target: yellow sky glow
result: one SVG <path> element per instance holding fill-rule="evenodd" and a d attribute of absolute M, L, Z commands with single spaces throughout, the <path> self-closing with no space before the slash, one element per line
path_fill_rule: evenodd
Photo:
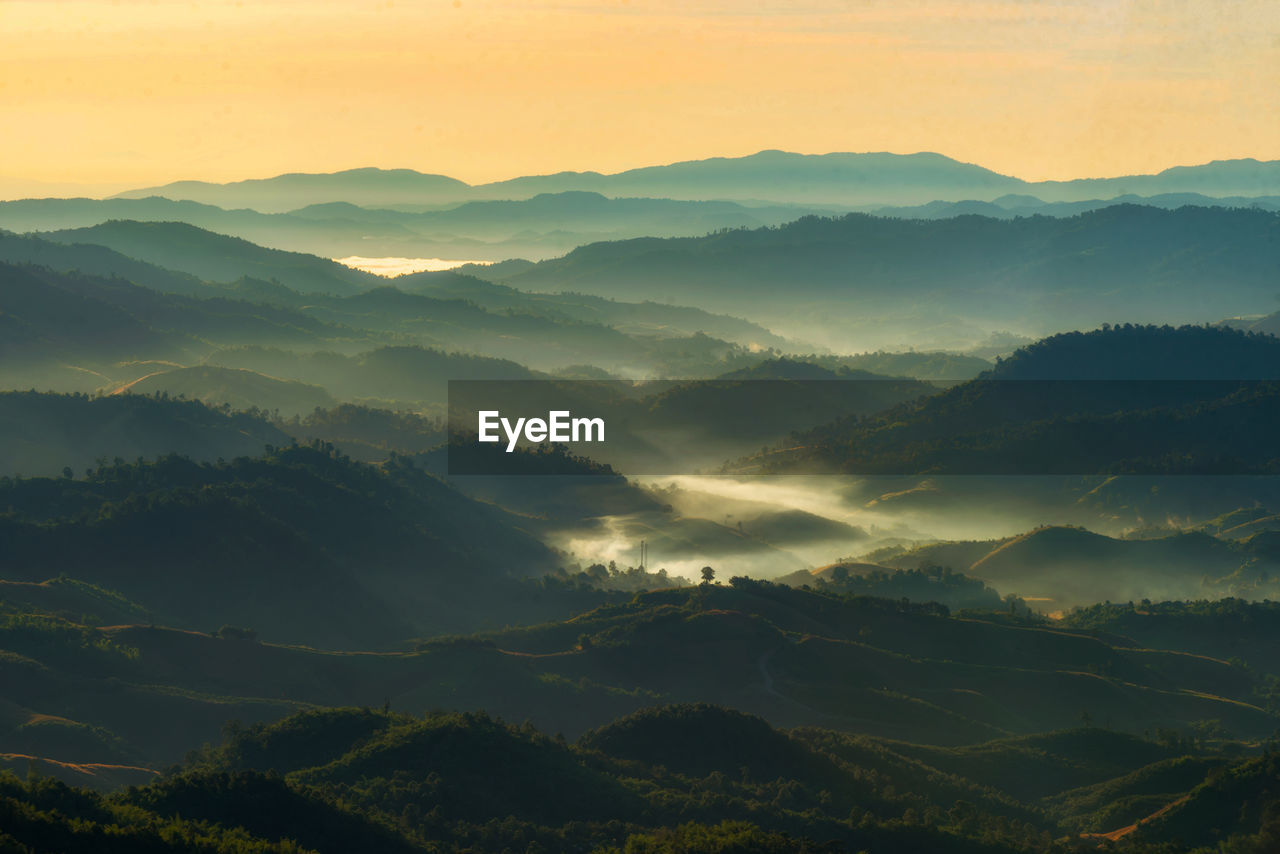
<path fill-rule="evenodd" d="M 1031 180 L 1127 174 L 1232 157 L 1280 158 L 1280 5 L 1268 0 L 993 0 L 721 0 L 540 3 L 519 0 L 154 2 L 139 0 L 0 0 L 0 188 L 44 182 L 62 185 L 137 186 L 190 178 L 218 181 L 373 165 L 444 173 L 473 183 L 573 168 L 603 171 L 772 148 L 806 152 L 931 150 Z"/>

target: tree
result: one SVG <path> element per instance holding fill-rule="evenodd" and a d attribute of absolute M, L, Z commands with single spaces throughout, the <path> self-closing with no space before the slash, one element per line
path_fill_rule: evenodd
<path fill-rule="evenodd" d="M 704 583 L 708 584 L 715 579 L 715 570 L 709 566 L 704 566 L 701 570 L 701 576 Z"/>

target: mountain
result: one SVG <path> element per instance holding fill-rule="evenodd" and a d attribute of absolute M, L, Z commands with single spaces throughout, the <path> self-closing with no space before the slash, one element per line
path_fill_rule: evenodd
<path fill-rule="evenodd" d="M 277 345 L 313 348 L 334 337 L 348 337 L 352 334 L 290 308 L 217 297 L 217 289 L 199 288 L 209 298 L 158 292 L 121 279 L 52 271 L 48 268 L 0 263 L 0 324 L 8 328 L 0 348 L 6 358 L 0 366 L 0 381 L 8 388 L 34 388 L 79 391 L 114 388 L 160 370 L 193 361 L 218 346 Z"/>
<path fill-rule="evenodd" d="M 636 303 L 572 293 L 547 293 L 525 292 L 484 280 L 482 270 L 478 276 L 449 271 L 406 274 L 393 280 L 398 290 L 444 299 L 464 299 L 494 312 L 510 311 L 605 325 L 629 334 L 669 337 L 684 337 L 699 333 L 746 346 L 755 351 L 774 349 L 792 352 L 800 346 L 776 335 L 761 325 L 735 317 L 713 314 L 696 308 L 647 301 Z"/>
<path fill-rule="evenodd" d="M 571 191 L 521 200 L 468 202 L 443 210 L 412 211 L 364 208 L 346 201 L 325 202 L 282 213 L 264 213 L 246 208 L 227 210 L 212 205 L 159 197 L 102 199 L 27 199 L 0 203 L 0 227 L 19 232 L 64 230 L 94 226 L 113 220 L 180 222 L 278 249 L 306 252 L 327 257 L 363 256 L 432 257 L 500 260 L 517 256 L 541 259 L 560 255 L 583 243 L 643 236 L 694 236 L 722 229 L 780 224 L 819 209 L 795 206 L 747 207 L 732 202 L 690 201 L 645 198 L 611 199 L 596 193 Z"/>
<path fill-rule="evenodd" d="M 1280 339 L 1223 328 L 1128 326 L 1054 336 L 1023 349 L 976 379 L 864 419 L 847 418 L 794 437 L 785 448 L 738 464 L 738 471 L 835 471 L 886 474 L 1008 474 L 1031 475 L 1127 473 L 1170 474 L 1259 474 L 1272 472 L 1280 453 L 1270 425 L 1280 413 Z"/>
<path fill-rule="evenodd" d="M 1152 325 L 1123 324 L 1090 331 L 1057 334 L 1023 346 L 978 378 L 1001 381 L 1116 381 L 1187 382 L 1190 390 L 1194 382 L 1280 380 L 1280 338 L 1206 326 L 1159 327 Z"/>
<path fill-rule="evenodd" d="M 442 204 L 471 200 L 516 200 L 572 191 L 603 194 L 614 197 L 644 197 L 683 200 L 731 200 L 787 203 L 852 204 L 860 202 L 917 203 L 939 198 L 964 198 L 1024 191 L 1025 182 L 935 154 L 853 154 L 801 155 L 778 151 L 765 151 L 742 158 L 717 158 L 635 169 L 611 175 L 589 172 L 573 172 L 523 177 L 471 187 L 451 179 L 403 170 L 360 169 L 329 174 L 295 175 L 226 184 L 186 182 L 119 193 L 121 199 L 161 196 L 229 207 L 249 207 L 268 212 L 283 212 L 319 202 L 345 201 L 362 206 Z"/>
<path fill-rule="evenodd" d="M 0 506 L 16 508 L 0 520 L 4 533 L 3 572 L 10 581 L 41 582 L 64 573 L 121 593 L 169 625 L 210 630 L 225 624 L 252 628 L 266 638 L 331 646 L 385 644 L 417 634 L 474 628 L 488 619 L 464 604 L 482 578 L 496 585 L 552 568 L 556 558 L 502 510 L 467 499 L 448 485 L 405 464 L 368 467 L 321 448 L 292 447 L 210 464 L 170 455 L 151 461 L 101 463 L 85 479 L 11 479 L 0 481 Z"/>
<path fill-rule="evenodd" d="M 442 406 L 447 396 L 448 380 L 531 380 L 544 376 L 518 363 L 503 359 L 454 353 L 416 346 L 385 347 L 349 356 L 333 352 L 294 352 L 271 348 L 251 347 L 228 348 L 211 353 L 205 360 L 206 365 L 226 369 L 262 372 L 272 377 L 292 380 L 312 386 L 321 386 L 336 397 L 348 401 L 381 401 L 388 404 L 401 404 L 392 408 Z"/>
<path fill-rule="evenodd" d="M 628 759 L 702 777 L 748 743 L 761 748 L 758 759 L 741 758 L 756 779 L 771 780 L 797 761 L 764 737 L 733 739 L 699 756 L 685 746 L 655 747 L 670 724 L 600 731 L 621 715 L 662 703 L 713 703 L 763 718 L 776 726 L 815 726 L 841 733 L 931 746 L 933 753 L 1077 725 L 1082 711 L 1123 731 L 1139 732 L 1215 719 L 1242 740 L 1269 734 L 1276 720 L 1257 703 L 1268 681 L 1240 664 L 1194 652 L 1254 636 L 1273 623 L 1272 606 L 1250 606 L 1251 618 L 1188 635 L 1180 645 L 1194 654 L 1144 647 L 1113 633 L 982 610 L 949 617 L 946 607 L 733 579 L 731 583 L 617 594 L 514 581 L 481 569 L 454 587 L 424 580 L 410 601 L 394 602 L 385 576 L 377 573 L 355 584 L 341 547 L 319 563 L 310 551 L 275 565 L 250 553 L 220 573 L 225 591 L 203 577 L 207 557 L 193 555 L 184 564 L 202 596 L 181 606 L 208 614 L 262 611 L 255 631 L 234 625 L 202 631 L 161 628 L 178 606 L 151 590 L 148 602 L 127 601 L 151 613 L 115 624 L 124 597 L 70 578 L 49 581 L 50 587 L 79 585 L 88 607 L 69 600 L 58 613 L 29 609 L 28 631 L 0 631 L 6 649 L 27 659 L 0 659 L 16 679 L 7 697 L 21 715 L 56 713 L 117 735 L 122 749 L 149 761 L 167 761 L 207 739 L 208 716 L 157 732 L 127 712 L 156 686 L 169 686 L 175 701 L 207 702 L 211 697 L 264 698 L 253 718 L 282 717 L 292 708 L 378 703 L 416 717 L 431 709 L 482 710 L 573 737 L 595 730 L 585 743 Z M 351 630 L 363 608 L 382 621 L 363 630 L 388 632 L 425 602 L 427 589 L 477 611 L 451 616 L 457 626 L 490 602 L 491 629 L 466 637 L 439 638 L 378 655 L 327 652 L 270 641 L 291 623 L 324 626 L 330 638 Z M 254 767 L 283 773 L 331 761 L 318 743 L 306 739 L 256 748 L 228 771 Z M 314 581 L 293 594 L 308 605 L 265 616 L 276 587 L 309 565 Z M 552 621 L 499 628 L 520 596 Z M 316 523 L 298 543 L 359 539 L 360 531 L 321 531 Z M 154 572 L 149 561 L 161 544 L 142 541 L 134 546 L 135 573 Z M 431 523 L 439 533 L 471 510 L 465 500 Z M 320 781 L 363 773 L 354 765 L 314 776 Z M 75 761 L 75 743 L 67 740 L 50 758 Z M 309 497 L 310 505 L 338 501 L 357 507 L 355 496 Z M 177 511 L 170 514 L 179 528 L 156 539 L 190 536 Z M 1107 778 L 1066 779 L 1053 792 Z M 273 762 L 260 765 L 263 748 L 283 751 Z M 348 616 L 334 624 L 333 610 L 346 599 Z M 383 523 L 366 540 L 387 535 L 395 523 Z M 718 715 L 737 728 L 742 715 Z M 265 598 L 236 602 L 234 592 Z M 60 534 L 80 538 L 74 528 L 62 525 Z M 113 697 L 110 703 L 91 702 L 99 693 Z M 450 570 L 428 562 L 436 576 Z"/>
<path fill-rule="evenodd" d="M 1008 607 L 995 590 L 980 580 L 942 566 L 921 561 L 918 568 L 895 570 L 875 564 L 843 561 L 832 565 L 779 578 L 774 582 L 800 587 L 811 585 L 823 590 L 855 595 L 937 602 L 957 610 L 966 609 L 993 610 Z M 915 549 L 908 554 L 919 555 L 924 549 Z"/>
<path fill-rule="evenodd" d="M 225 413 L 194 402 L 135 395 L 120 395 L 92 398 L 82 395 L 60 395 L 31 392 L 0 392 L 0 475 L 55 476 L 68 467 L 77 476 L 100 460 L 118 457 L 133 459 L 178 454 L 202 461 L 260 454 L 265 446 L 288 444 L 289 436 L 263 420 L 243 413 Z"/>
<path fill-rule="evenodd" d="M 222 285 L 134 260 L 100 245 L 59 243 L 37 237 L 0 235 L 0 265 L 6 256 L 51 269 L 29 269 L 10 287 L 5 321 L 13 331 L 5 343 L 12 357 L 0 379 L 13 387 L 85 391 L 125 385 L 156 369 L 134 371 L 115 362 L 159 360 L 190 368 L 216 347 L 260 346 L 359 353 L 388 343 L 485 354 L 553 370 L 589 365 L 628 375 L 658 374 L 709 376 L 768 357 L 770 349 L 801 348 L 755 323 L 681 306 L 624 302 L 571 294 L 531 294 L 456 273 L 424 273 L 395 279 L 399 287 L 313 256 L 289 255 L 181 225 L 153 223 L 112 223 L 86 231 L 88 239 L 111 239 L 117 231 L 148 246 L 124 246 L 131 251 L 156 251 L 157 258 L 211 274 L 254 269 L 306 287 L 335 269 L 369 285 L 344 297 L 295 290 L 284 283 L 243 276 Z M 208 269 L 199 253 L 180 260 L 167 257 L 162 238 L 171 230 L 203 248 L 220 270 Z M 89 326 L 135 328 L 120 336 L 117 350 L 87 332 Z M 265 363 L 229 365 L 327 386 L 324 378 L 278 373 Z M 101 309 L 69 314 L 68 299 L 103 304 Z M 71 337 L 56 329 L 63 319 L 88 325 Z M 348 399 L 379 397 L 375 392 L 355 390 Z M 31 361 L 48 363 L 45 373 L 33 373 Z"/>
<path fill-rule="evenodd" d="M 1011 538 L 980 543 L 938 544 L 880 558 L 885 564 L 906 569 L 941 565 L 983 581 L 1001 591 L 1029 597 L 1054 610 L 1101 601 L 1132 601 L 1147 598 L 1200 598 L 1244 589 L 1263 578 L 1272 562 L 1251 549 L 1201 533 L 1191 532 L 1144 539 L 1117 539 L 1076 527 L 1045 526 Z"/>
<path fill-rule="evenodd" d="M 966 198 L 1001 195 L 1025 189 L 1025 182 L 937 154 L 843 153 L 804 155 L 773 150 L 737 158 L 716 158 L 634 169 L 608 176 L 595 173 L 566 173 L 512 179 L 478 187 L 475 191 L 498 197 L 518 197 L 537 192 L 553 192 L 571 189 L 590 190 L 616 196 L 653 196 L 677 199 L 726 199 L 802 203 L 853 204 L 894 199 L 919 203 L 940 198 Z"/>
<path fill-rule="evenodd" d="M 937 201 L 915 206 L 872 206 L 865 211 L 883 217 L 942 219 L 965 215 L 980 215 L 995 218 L 1010 218 L 1043 215 L 1059 217 L 1076 215 L 1101 208 L 1122 204 L 1132 204 L 1169 209 L 1191 206 L 1198 207 L 1255 208 L 1273 211 L 1280 210 L 1280 197 L 1247 195 L 1217 196 L 1193 192 L 1174 192 L 1145 196 L 1129 193 L 1113 197 L 1073 201 L 1048 202 L 1036 197 L 1023 194 L 1011 194 L 989 201 L 968 200 L 955 202 Z"/>
<path fill-rule="evenodd" d="M 335 405 L 335 401 L 325 389 L 293 380 L 282 380 L 253 371 L 204 366 L 156 371 L 113 390 L 111 395 L 163 395 L 200 401 L 216 408 L 225 406 L 238 411 L 251 410 L 274 411 L 284 416 L 309 414 L 318 409 L 327 409 Z"/>
<path fill-rule="evenodd" d="M 162 196 L 177 200 L 190 200 L 225 207 L 246 207 L 268 212 L 282 212 L 312 204 L 342 200 L 359 205 L 460 201 L 468 199 L 468 185 L 446 176 L 425 174 L 406 169 L 361 168 L 326 174 L 291 173 L 267 179 L 253 179 L 225 184 L 216 184 L 198 181 L 182 181 L 160 187 L 119 193 L 117 198 L 140 198 Z"/>
<path fill-rule="evenodd" d="M 1231 597 L 1217 600 L 1155 602 L 1143 600 L 1139 605 L 1120 603 L 1098 603 L 1071 611 L 1064 618 L 1064 624 L 1072 629 L 1093 631 L 1116 637 L 1126 637 L 1148 648 L 1159 648 L 1219 657 L 1232 657 L 1248 662 L 1264 674 L 1280 675 L 1280 606 L 1274 601 L 1253 602 Z M 1274 691 L 1267 689 L 1259 692 L 1259 700 L 1277 707 Z"/>
<path fill-rule="evenodd" d="M 160 356 L 176 354 L 185 343 L 181 337 L 156 330 L 111 300 L 114 290 L 129 289 L 151 294 L 121 280 L 100 280 L 74 274 L 55 274 L 43 268 L 2 264 L 0 275 L 5 287 L 0 291 L 1 323 L 7 328 L 2 344 L 6 372 L 26 363 L 35 366 L 54 361 L 60 362 L 84 359 L 122 359 L 145 352 Z"/>
<path fill-rule="evenodd" d="M 738 850 L 772 854 L 840 849 L 900 852 L 926 850 L 949 854 L 1013 854 L 1037 836 L 1044 821 L 1020 804 L 982 792 L 963 779 L 944 780 L 935 772 L 882 748 L 879 758 L 896 762 L 892 778 L 865 778 L 873 759 L 864 753 L 860 765 L 838 759 L 835 751 L 859 753 L 859 746 L 816 744 L 748 718 L 741 726 L 769 736 L 769 745 L 748 747 L 747 763 L 776 746 L 796 758 L 775 781 L 748 776 L 727 786 L 720 780 L 736 767 L 718 761 L 710 781 L 669 773 L 476 714 L 434 714 L 422 719 L 352 708 L 296 715 L 275 725 L 237 728 L 220 749 L 208 749 L 173 776 L 113 797 L 4 778 L 0 806 L 20 819 L 6 824 L 11 838 L 37 852 L 130 851 L 147 839 L 153 852 L 186 850 L 165 843 L 198 835 L 199 850 L 214 853 L 303 851 L 327 854 L 356 850 L 398 853 L 443 850 L 560 850 L 677 852 Z M 907 808 L 915 816 L 938 804 L 957 794 L 976 798 L 966 831 L 898 819 Z M 707 725 L 710 714 L 673 706 L 649 714 L 682 742 L 717 735 Z M 507 758 L 508 772 L 496 781 L 478 769 L 498 754 Z M 260 770 L 265 765 L 292 769 L 284 776 Z M 697 822 L 685 810 L 698 802 Z M 825 800 L 811 808 L 820 786 Z M 395 779 L 394 794 L 384 786 Z"/>
<path fill-rule="evenodd" d="M 375 276 L 316 256 L 265 248 L 240 239 L 217 234 L 180 222 L 153 222 L 111 221 L 96 226 L 43 233 L 42 239 L 67 243 L 84 243 L 105 246 L 127 256 L 214 282 L 232 282 L 245 276 L 276 281 L 298 291 L 340 294 L 350 294 L 383 281 Z"/>
<path fill-rule="evenodd" d="M 214 854 L 476 851 L 641 851 L 670 854 L 718 851 L 760 854 L 816 854 L 821 851 L 934 852 L 941 854 L 1039 854 L 1124 840 L 1124 847 L 1181 854 L 1223 841 L 1235 851 L 1270 852 L 1277 837 L 1274 753 L 1241 757 L 1166 731 L 1157 741 L 1088 726 L 948 750 L 848 736 L 822 729 L 781 730 L 749 715 L 710 705 L 674 704 L 626 715 L 573 743 L 481 714 L 433 712 L 421 718 L 358 707 L 300 711 L 278 722 L 229 728 L 220 747 L 207 746 L 164 777 L 111 796 L 38 778 L 0 777 L 0 808 L 14 817 L 6 823 L 6 839 L 35 854 L 205 851 Z M 508 759 L 500 781 L 479 771 L 497 755 Z"/>
<path fill-rule="evenodd" d="M 505 475 L 519 459 L 499 450 L 481 450 L 470 437 L 475 430 L 475 413 L 483 410 L 588 412 L 611 426 L 607 442 L 590 449 L 593 458 L 628 474 L 694 472 L 721 464 L 726 456 L 743 454 L 829 419 L 856 414 L 867 415 L 935 390 L 930 384 L 843 370 L 839 373 L 807 363 L 782 358 L 762 360 L 752 368 L 733 371 L 714 379 L 676 382 L 662 381 L 637 386 L 627 381 L 512 383 L 455 386 L 450 395 L 453 471 L 475 475 Z M 787 528 L 786 524 L 776 527 L 760 522 L 761 530 Z M 794 525 L 797 534 L 811 525 Z"/>
<path fill-rule="evenodd" d="M 284 212 L 317 203 L 346 202 L 365 207 L 444 205 L 484 199 L 519 200 L 550 193 L 589 192 L 607 196 L 851 206 L 860 205 L 916 205 L 934 201 L 990 201 L 1009 194 L 1032 195 L 1049 202 L 1189 192 L 1215 196 L 1280 195 L 1280 163 L 1243 159 L 1167 169 L 1157 174 L 1067 181 L 1028 182 L 933 153 L 837 153 L 806 155 L 773 150 L 735 158 L 714 158 L 639 168 L 613 174 L 573 172 L 521 177 L 474 186 L 443 177 L 406 170 L 359 169 L 327 174 L 295 174 L 224 184 L 185 182 L 124 192 L 118 198 L 164 197 L 267 212 Z"/>
<path fill-rule="evenodd" d="M 14 265 L 23 264 L 43 267 L 62 272 L 74 272 L 103 277 L 118 277 L 138 285 L 160 291 L 173 293 L 194 294 L 204 290 L 198 277 L 168 269 L 131 258 L 104 246 L 89 244 L 69 244 L 56 242 L 29 235 L 19 235 L 0 231 L 0 261 Z"/>
<path fill-rule="evenodd" d="M 1034 193 L 1049 201 L 1079 200 L 1093 196 L 1116 196 L 1129 193 L 1149 196 L 1164 193 L 1200 193 L 1213 196 L 1245 195 L 1250 196 L 1276 195 L 1280 184 L 1280 161 L 1262 161 L 1252 158 L 1217 160 L 1203 165 L 1171 167 L 1153 175 L 1139 175 L 1100 179 L 1077 179 L 1069 181 L 1046 181 L 1035 185 Z"/>
<path fill-rule="evenodd" d="M 936 221 L 883 219 L 857 213 L 831 219 L 808 217 L 779 228 L 732 232 L 697 238 L 646 239 L 594 244 L 501 278 L 501 282 L 525 290 L 571 289 L 597 295 L 672 300 L 753 318 L 771 317 L 769 326 L 782 334 L 833 343 L 845 351 L 893 331 L 900 339 L 934 338 L 948 326 L 1037 330 L 1043 334 L 1134 317 L 1150 322 L 1191 322 L 1249 311 L 1275 301 L 1272 272 L 1280 259 L 1280 214 L 1265 211 L 1188 208 L 1171 211 L 1122 204 L 1072 217 L 1001 220 L 972 216 Z"/>

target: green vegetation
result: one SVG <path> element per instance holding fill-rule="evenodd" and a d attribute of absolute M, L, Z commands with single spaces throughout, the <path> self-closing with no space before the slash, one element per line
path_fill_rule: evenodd
<path fill-rule="evenodd" d="M 11 508 L 0 520 L 6 543 L 6 573 L 14 581 L 37 582 L 61 572 L 120 592 L 168 623 L 208 630 L 227 623 L 260 629 L 266 638 L 324 645 L 383 644 L 416 634 L 475 628 L 481 613 L 494 614 L 493 605 L 473 585 L 482 577 L 500 584 L 555 567 L 553 555 L 500 510 L 468 499 L 399 456 L 380 469 L 357 464 L 326 446 L 272 449 L 265 457 L 201 463 L 173 455 L 152 462 L 100 464 L 83 479 L 0 479 L 0 507 Z M 453 599 L 452 589 L 475 602 L 469 609 Z"/>
<path fill-rule="evenodd" d="M 1191 851 L 1190 845 L 1226 841 L 1232 851 L 1264 852 L 1275 832 L 1275 753 L 1240 760 L 1213 754 L 1171 756 L 1168 747 L 1090 727 L 960 749 L 927 749 L 815 729 L 783 731 L 749 715 L 706 704 L 646 708 L 584 735 L 574 744 L 479 714 L 430 713 L 422 717 L 350 708 L 303 712 L 268 725 L 229 726 L 222 747 L 207 747 L 157 781 L 106 796 L 47 780 L 0 776 L 5 842 L 21 851 L 121 850 L 473 852 L 579 850 L 598 852 L 820 851 L 1065 852 L 1078 850 L 1080 827 L 1126 835 L 1127 850 L 1140 854 Z"/>
<path fill-rule="evenodd" d="M 994 329 L 1018 329 L 1044 334 L 1128 318 L 1165 323 L 1202 322 L 1272 307 L 1275 292 L 1268 272 L 1277 260 L 1274 237 L 1280 213 L 1261 210 L 1182 207 L 1174 211 L 1121 203 L 1066 218 L 1034 216 L 1002 220 L 970 215 L 938 220 L 894 219 L 854 213 L 830 218 L 808 216 L 779 227 L 732 231 L 693 238 L 648 238 L 588 244 L 562 257 L 493 278 L 524 291 L 566 287 L 600 296 L 679 299 L 709 310 L 771 317 L 777 330 L 836 348 L 854 341 L 873 348 L 908 339 L 923 347 L 961 349 L 975 345 Z M 1222 283 L 1213 293 L 1214 314 L 1205 318 L 1205 282 Z"/>
<path fill-rule="evenodd" d="M 1280 837 L 1280 620 L 1274 600 L 1280 565 L 1279 339 L 1230 327 L 1125 325 L 1028 338 L 1125 316 L 1184 323 L 1270 309 L 1278 215 L 1267 209 L 1111 206 L 1061 218 L 1009 216 L 1039 199 L 998 198 L 999 219 L 914 210 L 915 221 L 862 215 L 796 218 L 803 209 L 599 195 L 591 190 L 691 181 L 737 190 L 764 176 L 818 193 L 834 181 L 875 186 L 875 169 L 907 169 L 925 186 L 1007 194 L 1011 179 L 931 155 L 797 158 L 770 153 L 612 176 L 552 175 L 479 190 L 439 177 L 369 170 L 184 191 L 294 199 L 288 212 L 263 213 L 155 198 L 2 204 L 0 212 L 66 231 L 0 236 L 0 511 L 0 850 L 16 852 L 725 852 L 1075 852 L 1109 845 L 1134 854 L 1272 854 Z M 547 387 L 611 426 L 608 446 L 466 450 L 446 416 L 472 413 L 453 380 L 512 381 L 514 404 L 542 412 Z M 541 246 L 597 239 L 561 258 L 383 279 L 314 257 L 202 229 L 258 235 L 275 247 L 369 237 L 368 246 Z M 1272 173 L 1273 164 L 1215 164 L 1196 174 L 1203 184 Z M 316 196 L 334 186 L 395 200 L 396 211 Z M 877 477 L 754 479 L 759 472 L 871 472 Z M 731 477 L 672 476 L 745 456 Z M 453 196 L 454 207 L 397 197 L 410 189 Z M 461 473 L 497 459 L 521 477 Z M 935 349 L 866 352 L 888 340 Z"/>
<path fill-rule="evenodd" d="M 938 394 L 886 409 L 869 418 L 850 416 L 788 438 L 777 451 L 739 462 L 737 470 L 776 472 L 838 472 L 872 474 L 1257 474 L 1272 473 L 1280 457 L 1271 426 L 1280 410 L 1280 385 L 1276 384 L 1280 339 L 1223 328 L 1128 326 L 1054 336 L 1027 347 L 975 379 Z"/>
<path fill-rule="evenodd" d="M 859 596 L 939 602 L 953 609 L 998 610 L 1002 608 L 1018 609 L 1016 601 L 1004 601 L 997 592 L 980 581 L 945 567 L 930 565 L 904 570 L 889 570 L 872 565 L 841 562 L 812 572 L 801 572 L 780 578 L 777 582 L 797 586 L 812 585 L 819 590 Z"/>

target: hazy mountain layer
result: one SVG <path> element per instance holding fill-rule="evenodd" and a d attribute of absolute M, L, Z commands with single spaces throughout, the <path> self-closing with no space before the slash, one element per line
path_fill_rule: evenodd
<path fill-rule="evenodd" d="M 132 393 L 98 398 L 29 392 L 0 392 L 0 475 L 55 476 L 67 469 L 77 477 L 100 460 L 150 458 L 175 453 L 203 461 L 262 454 L 264 446 L 288 444 L 288 435 L 261 419 L 242 413 L 222 413 L 194 401 L 162 400 Z"/>
<path fill-rule="evenodd" d="M 37 583 L 64 573 L 120 592 L 170 625 L 210 630 L 226 623 L 258 629 L 264 637 L 329 646 L 387 644 L 414 634 L 435 634 L 483 625 L 501 612 L 488 607 L 481 613 L 463 604 L 469 586 L 484 577 L 495 583 L 547 571 L 557 563 L 549 551 L 500 509 L 469 500 L 439 480 L 401 463 L 375 469 L 320 450 L 300 447 L 213 464 L 166 456 L 154 462 L 101 464 L 84 479 L 20 479 L 3 481 L 3 505 L 15 510 L 0 521 L 5 530 L 4 577 Z"/>
<path fill-rule="evenodd" d="M 240 239 L 220 235 L 180 222 L 153 222 L 111 221 L 93 227 L 49 232 L 41 235 L 42 239 L 72 243 L 86 243 L 105 246 L 133 258 L 196 276 L 204 281 L 230 282 L 246 276 L 277 281 L 301 292 L 348 294 L 381 282 L 377 277 L 323 258 L 261 247 Z"/>
<path fill-rule="evenodd" d="M 1280 339 L 1218 327 L 1124 327 L 1055 336 L 1030 346 L 971 381 L 865 419 L 847 418 L 798 436 L 785 447 L 737 464 L 738 471 L 897 474 L 1055 475 L 1120 473 L 1229 475 L 1273 473 L 1280 451 L 1271 426 L 1280 411 Z"/>
<path fill-rule="evenodd" d="M 245 208 L 230 210 L 191 201 L 178 201 L 158 196 L 135 199 L 30 199 L 0 203 L 0 229 L 45 232 L 96 226 L 111 220 L 182 222 L 277 249 L 306 252 L 329 258 L 352 256 L 418 257 L 499 261 L 514 257 L 539 259 L 558 256 L 584 243 L 644 236 L 696 236 L 724 229 L 779 224 L 809 213 L 826 211 L 825 206 L 746 207 L 732 202 L 690 201 L 645 198 L 610 199 L 595 192 L 562 192 L 520 200 L 466 202 L 450 209 L 416 211 L 363 208 L 346 201 L 331 201 L 281 213 L 263 213 Z"/>
<path fill-rule="evenodd" d="M 835 204 L 920 204 L 936 200 L 991 200 L 1011 193 L 1030 194 L 1046 201 L 1077 201 L 1128 194 L 1201 193 L 1208 195 L 1280 195 L 1280 170 L 1276 163 L 1245 159 L 1168 169 L 1158 174 L 1068 181 L 1028 182 L 936 154 L 844 153 L 804 155 L 778 151 L 764 151 L 745 157 L 711 159 L 640 168 L 610 175 L 588 172 L 571 172 L 518 178 L 472 187 L 445 177 L 404 170 L 359 169 L 329 174 L 296 174 L 224 184 L 190 181 L 120 193 L 125 198 L 156 196 L 191 200 L 226 207 L 247 207 L 269 212 L 291 210 L 319 202 L 343 201 L 363 206 L 445 204 L 477 199 L 523 199 L 546 193 L 585 191 L 613 196 Z"/>
<path fill-rule="evenodd" d="M 1132 319 L 1161 322 L 1202 322 L 1273 305 L 1280 215 L 1262 211 L 1187 208 L 1171 211 L 1124 205 L 1067 218 L 899 220 L 850 215 L 835 219 L 806 218 L 783 227 L 682 239 L 649 239 L 587 245 L 561 258 L 501 277 L 503 282 L 525 290 L 573 289 L 599 295 L 676 300 L 757 319 L 768 317 L 774 330 L 848 350 L 885 340 L 973 340 L 994 329 L 1052 332 Z"/>

